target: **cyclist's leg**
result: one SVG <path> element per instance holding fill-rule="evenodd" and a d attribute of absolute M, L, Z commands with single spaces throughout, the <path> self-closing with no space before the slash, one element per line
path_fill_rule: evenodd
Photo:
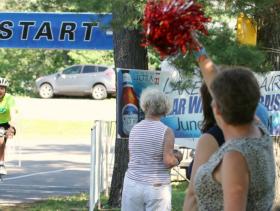
<path fill-rule="evenodd" d="M 2 161 L 3 162 L 4 162 L 4 158 L 6 143 L 7 139 L 5 135 L 5 131 L 9 128 L 9 124 L 7 123 L 3 123 L 5 124 L 0 124 L 1 128 L 0 144 L 0 165 Z"/>
<path fill-rule="evenodd" d="M 1 134 L 2 136 L 0 138 L 0 174 L 4 175 L 8 174 L 7 173 L 5 166 L 4 160 L 5 156 L 5 152 L 7 137 L 6 139 L 5 135 Z M 6 130 L 10 127 L 8 123 L 3 123 L 5 124 L 1 124 L 0 126 Z"/>
<path fill-rule="evenodd" d="M 6 144 L 6 138 L 2 137 L 0 139 L 0 165 L 2 160 L 3 161 L 4 161 L 4 157 Z"/>
<path fill-rule="evenodd" d="M 5 139 L 0 141 L 2 144 L 0 144 L 0 174 L 2 175 L 6 175 L 7 173 L 5 166 L 4 159 L 5 150 L 6 142 L 6 138 L 2 138 Z M 1 137 L 0 139 L 2 139 Z"/>

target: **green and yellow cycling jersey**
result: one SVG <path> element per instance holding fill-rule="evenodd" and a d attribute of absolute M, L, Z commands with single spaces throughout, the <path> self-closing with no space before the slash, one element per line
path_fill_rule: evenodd
<path fill-rule="evenodd" d="M 15 101 L 13 96 L 9 94 L 6 93 L 3 99 L 0 103 L 0 123 L 8 123 L 11 119 L 11 110 L 14 106 L 15 108 Z"/>

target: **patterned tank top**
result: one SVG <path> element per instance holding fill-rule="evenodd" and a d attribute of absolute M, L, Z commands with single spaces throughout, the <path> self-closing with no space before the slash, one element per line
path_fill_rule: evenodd
<path fill-rule="evenodd" d="M 251 211 L 264 211 L 271 210 L 272 208 L 274 196 L 275 174 L 275 168 L 273 148 L 273 142 L 263 125 L 257 125 L 263 132 L 262 138 L 247 138 L 235 140 L 227 142 L 216 152 L 212 155 L 207 163 L 199 167 L 195 179 L 195 189 L 197 200 L 199 210 L 208 211 L 216 211 L 223 210 L 223 193 L 221 184 L 216 181 L 213 177 L 212 174 L 217 166 L 219 165 L 223 158 L 224 154 L 230 151 L 239 151 L 246 159 L 250 174 L 250 180 L 247 201 L 247 206 L 246 210 Z"/>
<path fill-rule="evenodd" d="M 164 137 L 167 127 L 166 125 L 159 121 L 143 120 L 135 125 L 132 129 L 129 136 L 129 155 L 130 155 L 128 167 L 126 174 L 127 177 L 145 184 L 166 184 L 170 183 L 170 171 L 165 165 L 163 161 Z"/>

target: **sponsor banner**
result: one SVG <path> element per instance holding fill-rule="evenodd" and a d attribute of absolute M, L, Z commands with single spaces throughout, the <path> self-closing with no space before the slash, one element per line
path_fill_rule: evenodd
<path fill-rule="evenodd" d="M 268 126 L 270 134 L 274 136 L 279 136 L 280 134 L 280 71 L 272 71 L 265 74 L 260 75 L 260 74 L 255 76 L 257 77 L 261 90 L 261 97 L 260 102 L 267 108 L 269 116 L 269 121 Z"/>
<path fill-rule="evenodd" d="M 182 78 L 177 71 L 165 72 L 167 71 L 155 71 L 137 70 L 117 69 L 117 79 L 118 83 L 117 104 L 118 136 L 123 138 L 128 137 L 130 131 L 134 124 L 140 121 L 144 118 L 144 114 L 139 105 L 139 98 L 143 89 L 150 86 L 153 86 L 158 88 L 168 95 L 172 101 L 172 112 L 160 120 L 171 128 L 172 128 L 175 134 L 177 144 L 181 145 L 185 145 L 190 148 L 195 148 L 197 138 L 201 135 L 200 128 L 202 121 L 202 105 L 199 91 L 202 82 L 200 77 L 194 75 L 192 79 L 192 85 L 182 90 L 178 88 L 178 84 L 182 82 Z M 264 75 L 257 75 L 258 80 L 261 87 L 262 96 L 260 102 L 264 104 L 267 107 L 269 115 L 269 130 L 272 135 L 280 135 L 280 72 L 275 71 Z"/>
<path fill-rule="evenodd" d="M 85 49 L 108 50 L 113 49 L 112 32 L 109 27 L 111 22 L 112 16 L 111 14 L 72 13 L 16 13 L 0 12 L 0 47 L 5 48 L 34 48 L 57 49 Z"/>

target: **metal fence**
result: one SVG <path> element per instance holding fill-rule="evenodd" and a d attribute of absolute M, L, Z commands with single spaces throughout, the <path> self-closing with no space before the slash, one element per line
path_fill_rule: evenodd
<path fill-rule="evenodd" d="M 7 167 L 21 167 L 21 163 L 22 145 L 21 140 L 22 142 L 21 130 L 23 126 L 22 121 L 19 119 L 16 120 L 17 124 L 17 130 L 19 131 L 12 139 L 8 139 L 6 143 L 5 154 L 5 162 Z"/>
<path fill-rule="evenodd" d="M 21 118 L 17 117 L 16 116 L 17 127 L 16 127 L 18 132 L 17 133 L 12 139 L 8 139 L 6 144 L 5 155 L 5 162 L 7 167 L 21 167 L 22 165 L 22 147 L 23 139 L 21 131 L 24 129 L 22 128 L 26 126 L 25 125 Z"/>
<path fill-rule="evenodd" d="M 103 192 L 107 197 L 109 194 L 109 188 L 111 184 L 114 162 L 116 131 L 116 122 L 110 121 L 96 121 L 91 131 L 91 159 L 90 182 L 90 189 L 89 206 L 89 210 L 93 211 L 97 203 L 100 209 L 100 196 Z"/>
<path fill-rule="evenodd" d="M 21 145 L 20 138 L 16 137 L 15 137 L 12 139 L 7 141 L 5 152 L 5 162 L 7 167 L 21 167 Z"/>

